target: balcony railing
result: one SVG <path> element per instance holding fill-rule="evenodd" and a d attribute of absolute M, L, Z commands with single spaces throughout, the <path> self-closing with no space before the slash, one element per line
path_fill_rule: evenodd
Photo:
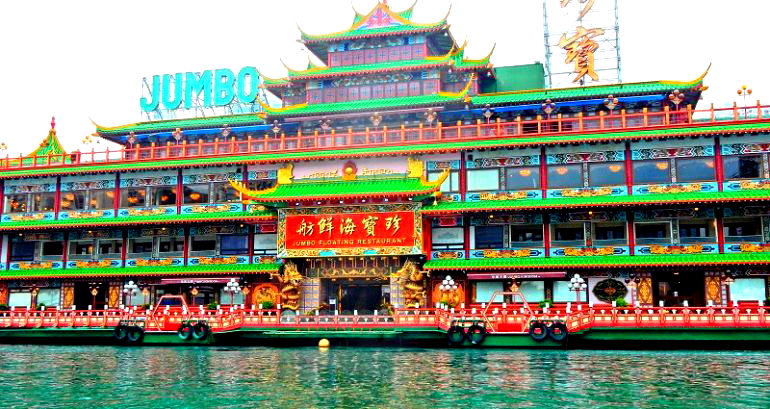
<path fill-rule="evenodd" d="M 217 140 L 210 142 L 186 143 L 158 145 L 153 143 L 148 145 L 134 144 L 114 150 L 79 152 L 23 157 L 8 157 L 0 159 L 0 170 L 36 168 L 73 167 L 88 164 L 141 163 L 154 162 L 160 159 L 188 159 L 270 153 L 306 152 L 330 149 L 417 145 L 425 143 L 488 140 L 501 138 L 566 135 L 593 132 L 671 128 L 717 124 L 758 122 L 763 120 L 763 110 L 770 110 L 770 106 L 761 106 L 758 100 L 757 105 L 741 107 L 734 104 L 731 108 L 692 110 L 689 105 L 674 111 L 665 106 L 663 111 L 649 112 L 646 108 L 638 113 L 626 113 L 623 109 L 616 113 L 588 116 L 580 114 L 568 117 L 559 114 L 527 120 L 503 121 L 499 119 L 492 121 L 477 120 L 475 124 L 464 124 L 460 121 L 454 125 L 439 123 L 434 126 L 407 127 L 406 125 L 396 128 L 381 127 L 367 128 L 363 131 L 337 131 L 289 134 L 276 133 L 239 139 Z"/>

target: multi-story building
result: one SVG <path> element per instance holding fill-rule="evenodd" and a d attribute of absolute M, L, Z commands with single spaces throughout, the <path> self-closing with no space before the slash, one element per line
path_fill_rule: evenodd
<path fill-rule="evenodd" d="M 686 82 L 660 81 L 544 90 L 542 66 L 492 67 L 489 55 L 473 60 L 451 36 L 446 19 L 426 25 L 411 21 L 411 9 L 396 13 L 382 2 L 366 15 L 357 14 L 350 29 L 327 35 L 302 34 L 302 42 L 325 64 L 289 71 L 286 78 L 264 80 L 264 87 L 282 101 L 283 107 L 265 107 L 265 113 L 149 122 L 97 128 L 99 136 L 124 147 L 108 152 L 64 152 L 53 125 L 41 147 L 28 156 L 0 160 L 4 202 L 0 219 L 0 304 L 96 307 L 152 303 L 162 294 L 183 294 L 192 303 L 280 304 L 287 309 L 372 310 L 388 306 L 488 303 L 493 292 L 518 288 L 528 301 L 625 301 L 642 305 L 725 304 L 732 300 L 766 300 L 770 259 L 770 120 L 762 118 L 762 107 L 696 110 L 705 74 Z M 569 283 L 576 272 L 586 279 L 587 292 L 571 292 Z M 234 278 L 241 292 L 224 291 Z M 138 286 L 134 295 L 126 283 Z"/>

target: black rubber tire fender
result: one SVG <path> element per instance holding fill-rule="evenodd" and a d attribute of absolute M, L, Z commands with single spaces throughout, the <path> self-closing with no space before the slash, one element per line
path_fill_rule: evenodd
<path fill-rule="evenodd" d="M 138 326 L 129 327 L 128 332 L 127 339 L 129 343 L 137 344 L 142 342 L 144 337 L 145 332 L 144 329 Z"/>
<path fill-rule="evenodd" d="M 186 341 L 191 339 L 193 330 L 192 326 L 188 323 L 185 323 L 181 324 L 177 332 L 178 337 L 182 340 Z"/>
<path fill-rule="evenodd" d="M 469 327 L 466 332 L 466 337 L 471 344 L 475 346 L 480 346 L 484 341 L 487 336 L 487 332 L 485 327 L 477 323 L 475 323 Z"/>
<path fill-rule="evenodd" d="M 197 322 L 192 328 L 192 337 L 196 340 L 205 340 L 209 335 L 211 331 L 209 326 L 204 322 Z"/>
<path fill-rule="evenodd" d="M 462 326 L 454 325 L 447 330 L 447 340 L 450 346 L 458 346 L 463 344 L 465 340 L 465 330 Z"/>
<path fill-rule="evenodd" d="M 115 340 L 119 342 L 125 342 L 127 339 L 129 331 L 129 329 L 126 325 L 120 324 L 114 328 L 113 333 L 112 335 Z"/>
<path fill-rule="evenodd" d="M 534 341 L 540 342 L 545 340 L 548 336 L 548 328 L 543 322 L 539 321 L 534 321 L 530 323 L 529 334 Z"/>
<path fill-rule="evenodd" d="M 566 341 L 568 337 L 568 328 L 563 322 L 559 321 L 554 321 L 548 329 L 548 337 L 552 340 L 556 342 L 561 343 Z"/>

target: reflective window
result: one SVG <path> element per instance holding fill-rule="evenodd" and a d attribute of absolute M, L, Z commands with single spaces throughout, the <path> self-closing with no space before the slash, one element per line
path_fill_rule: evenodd
<path fill-rule="evenodd" d="M 651 160 L 633 161 L 633 178 L 634 184 L 662 184 L 671 183 L 670 161 L 667 159 L 660 160 Z"/>
<path fill-rule="evenodd" d="M 622 245 L 627 244 L 626 237 L 626 225 L 622 222 L 598 222 L 593 224 L 594 232 L 594 244 L 599 245 Z"/>
<path fill-rule="evenodd" d="M 101 190 L 89 190 L 89 209 L 112 209 L 114 206 L 115 194 L 114 190 L 110 189 L 105 189 Z"/>
<path fill-rule="evenodd" d="M 62 192 L 60 206 L 61 210 L 86 210 L 86 203 L 87 191 L 73 191 L 71 192 Z"/>
<path fill-rule="evenodd" d="M 55 198 L 55 192 L 46 192 L 44 193 L 36 193 L 32 195 L 31 205 L 31 212 L 46 212 L 54 210 Z"/>
<path fill-rule="evenodd" d="M 677 182 L 683 182 L 711 181 L 715 180 L 715 167 L 714 158 L 710 157 L 706 157 L 702 158 L 676 158 Z"/>
<path fill-rule="evenodd" d="M 548 165 L 548 189 L 565 188 L 578 188 L 583 187 L 583 181 L 582 164 L 572 164 L 568 165 Z"/>
<path fill-rule="evenodd" d="M 762 177 L 762 155 L 729 155 L 727 156 L 723 156 L 723 170 L 725 179 L 735 179 L 758 178 Z"/>
<path fill-rule="evenodd" d="M 196 185 L 185 185 L 183 189 L 184 194 L 183 201 L 184 204 L 209 203 L 209 184 L 198 184 Z"/>
<path fill-rule="evenodd" d="M 220 235 L 220 255 L 233 255 L 248 254 L 248 236 L 244 234 L 233 234 L 229 235 Z"/>
<path fill-rule="evenodd" d="M 757 218 L 724 218 L 724 232 L 725 240 L 729 242 L 758 241 L 763 241 L 762 232 L 762 224 L 760 218 L 756 217 Z"/>
<path fill-rule="evenodd" d="M 600 163 L 589 163 L 588 167 L 589 171 L 589 186 L 606 186 L 623 185 L 626 183 L 625 178 L 625 162 L 602 162 Z"/>
<path fill-rule="evenodd" d="M 13 194 L 11 195 L 5 195 L 5 212 L 10 213 L 23 213 L 28 211 L 28 194 Z"/>
<path fill-rule="evenodd" d="M 216 250 L 216 235 L 208 235 L 202 236 L 192 235 L 191 238 L 190 251 L 194 252 L 205 251 L 212 251 Z"/>
<path fill-rule="evenodd" d="M 11 247 L 10 261 L 34 261 L 35 246 L 35 242 L 21 242 L 13 241 Z"/>
<path fill-rule="evenodd" d="M 176 204 L 176 188 L 168 186 L 157 186 L 150 188 L 150 196 L 152 201 L 149 205 L 160 206 L 168 206 Z"/>
<path fill-rule="evenodd" d="M 714 225 L 713 221 L 703 220 L 699 220 L 695 221 L 679 221 L 679 232 L 680 242 L 684 244 L 693 243 L 713 242 L 716 241 L 714 230 Z"/>
<path fill-rule="evenodd" d="M 564 224 L 558 224 L 552 225 L 553 233 L 551 240 L 551 244 L 554 246 L 585 246 L 585 240 L 584 227 L 583 223 L 566 223 Z"/>
<path fill-rule="evenodd" d="M 536 166 L 532 167 L 513 167 L 505 168 L 505 190 L 523 190 L 540 189 L 540 168 Z"/>
<path fill-rule="evenodd" d="M 432 248 L 438 250 L 447 250 L 451 249 L 460 250 L 464 248 L 464 234 L 463 227 L 436 227 L 431 230 Z"/>
<path fill-rule="evenodd" d="M 468 182 L 468 191 L 494 191 L 499 190 L 500 185 L 499 174 L 499 169 L 476 169 L 467 171 Z"/>
<path fill-rule="evenodd" d="M 231 183 L 214 183 L 212 191 L 212 203 L 222 203 L 237 202 L 241 200 L 240 195 L 230 184 Z"/>
<path fill-rule="evenodd" d="M 475 249 L 491 249 L 502 248 L 504 247 L 503 226 L 474 226 L 475 244 Z"/>
<path fill-rule="evenodd" d="M 146 188 L 142 187 L 140 188 L 121 188 L 120 193 L 121 198 L 120 201 L 120 207 L 142 207 L 146 206 Z"/>
<path fill-rule="evenodd" d="M 184 250 L 184 237 L 159 237 L 158 253 L 168 253 L 161 256 L 181 255 Z"/>
<path fill-rule="evenodd" d="M 511 247 L 541 246 L 543 243 L 543 229 L 542 225 L 510 225 L 510 235 Z"/>
<path fill-rule="evenodd" d="M 670 222 L 656 222 L 654 223 L 636 223 L 635 228 L 636 244 L 671 244 L 671 226 Z"/>
<path fill-rule="evenodd" d="M 440 190 L 444 193 L 451 193 L 459 191 L 459 171 L 453 170 L 442 184 Z M 428 181 L 436 181 L 443 172 L 444 171 L 432 171 L 428 173 Z"/>

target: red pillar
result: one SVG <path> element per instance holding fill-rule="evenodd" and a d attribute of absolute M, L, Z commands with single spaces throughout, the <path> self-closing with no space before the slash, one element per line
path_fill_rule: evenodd
<path fill-rule="evenodd" d="M 430 216 L 424 216 L 422 226 L 423 230 L 422 241 L 423 252 L 426 256 L 426 260 L 431 260 L 432 244 L 432 230 L 431 222 L 432 220 Z"/>
<path fill-rule="evenodd" d="M 58 213 L 60 209 L 61 193 L 61 177 L 59 176 L 57 177 L 56 178 L 56 186 L 55 199 L 53 213 L 54 211 L 54 220 L 58 220 Z"/>
<path fill-rule="evenodd" d="M 724 253 L 725 238 L 724 235 L 724 220 L 722 208 L 715 209 L 716 225 L 717 242 L 719 253 Z"/>
<path fill-rule="evenodd" d="M 469 259 L 470 251 L 470 216 L 464 214 L 463 218 L 464 246 L 465 255 L 465 259 Z"/>
<path fill-rule="evenodd" d="M 720 139 L 718 136 L 714 138 L 714 147 L 715 151 L 714 162 L 715 167 L 716 179 L 718 186 L 718 191 L 722 192 L 723 188 L 724 174 L 723 170 L 722 161 L 721 146 Z"/>
<path fill-rule="evenodd" d="M 181 168 L 178 170 L 178 174 L 176 201 L 176 212 L 177 214 L 181 214 L 182 199 L 183 193 L 183 182 L 182 178 L 183 176 L 183 172 Z"/>
<path fill-rule="evenodd" d="M 542 197 L 543 199 L 547 198 L 547 169 L 546 158 L 545 147 L 541 147 L 540 160 L 540 178 Z"/>
<path fill-rule="evenodd" d="M 120 173 L 116 173 L 115 177 L 114 200 L 113 211 L 114 209 L 114 217 L 118 217 L 118 212 L 120 205 Z M 125 248 L 125 243 L 123 243 L 123 248 Z"/>
<path fill-rule="evenodd" d="M 122 236 L 121 257 L 121 263 L 122 267 L 125 267 L 127 254 L 128 234 L 126 229 L 122 229 Z"/>
<path fill-rule="evenodd" d="M 627 212 L 627 234 L 628 238 L 627 240 L 629 247 L 629 255 L 634 255 L 635 253 L 634 246 L 635 248 L 635 238 L 634 217 L 634 213 L 632 209 Z"/>
<path fill-rule="evenodd" d="M 633 164 L 631 154 L 630 142 L 625 142 L 625 168 L 626 184 L 628 192 L 628 196 L 633 194 Z"/>
<path fill-rule="evenodd" d="M 461 196 L 460 200 L 466 200 L 467 188 L 467 178 L 466 157 L 466 153 L 461 151 L 460 158 L 459 181 L 459 192 Z M 451 179 L 451 173 L 450 176 Z"/>
<path fill-rule="evenodd" d="M 550 257 L 550 229 L 549 214 L 543 214 L 543 240 L 545 252 L 545 257 Z"/>

